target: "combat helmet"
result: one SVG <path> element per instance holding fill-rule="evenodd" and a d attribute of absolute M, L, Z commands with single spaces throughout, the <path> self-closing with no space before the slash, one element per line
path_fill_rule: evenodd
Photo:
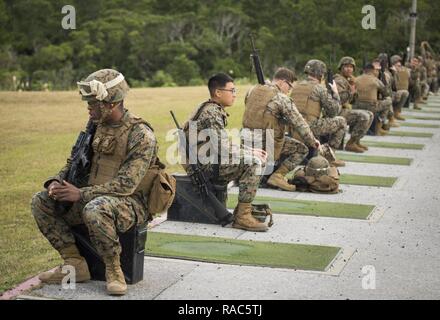
<path fill-rule="evenodd" d="M 391 65 L 393 65 L 400 61 L 401 62 L 402 62 L 402 58 L 398 55 L 393 55 L 392 57 L 391 55 L 390 61 Z"/>
<path fill-rule="evenodd" d="M 110 69 L 101 69 L 91 74 L 82 81 L 77 82 L 78 87 L 83 100 L 90 101 L 102 101 L 110 103 L 120 102 L 124 99 L 129 89 L 129 87 L 122 74 L 116 70 Z"/>
<path fill-rule="evenodd" d="M 356 63 L 354 59 L 354 58 L 347 56 L 346 57 L 342 57 L 339 62 L 338 66 L 338 70 L 341 70 L 342 66 L 345 65 L 350 64 L 354 67 L 352 68 L 356 68 Z"/>
<path fill-rule="evenodd" d="M 326 65 L 323 61 L 315 59 L 312 59 L 307 62 L 304 69 L 304 73 L 310 75 L 320 77 L 324 75 L 327 71 L 327 69 Z"/>
<path fill-rule="evenodd" d="M 306 176 L 320 177 L 321 176 L 329 175 L 330 165 L 328 161 L 322 156 L 318 155 L 310 159 L 306 166 L 305 167 L 304 171 Z"/>

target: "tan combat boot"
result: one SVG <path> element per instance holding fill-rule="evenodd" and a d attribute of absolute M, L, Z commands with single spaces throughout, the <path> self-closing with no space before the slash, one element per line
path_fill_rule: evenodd
<path fill-rule="evenodd" d="M 382 124 L 383 125 L 381 121 L 377 121 L 375 129 L 375 135 L 380 136 L 384 136 L 388 134 L 388 132 L 382 128 Z"/>
<path fill-rule="evenodd" d="M 421 99 L 419 98 L 415 100 L 414 103 L 414 109 L 417 110 L 422 110 L 422 108 L 418 105 L 421 104 Z"/>
<path fill-rule="evenodd" d="M 331 163 L 331 166 L 338 167 L 344 167 L 346 165 L 344 161 L 342 160 L 337 159 Z"/>
<path fill-rule="evenodd" d="M 268 230 L 268 228 L 265 224 L 260 222 L 252 216 L 252 203 L 238 203 L 234 211 L 234 222 L 232 226 L 234 228 L 241 229 L 249 231 L 264 232 Z"/>
<path fill-rule="evenodd" d="M 356 142 L 357 146 L 358 146 L 366 151 L 369 149 L 366 145 L 361 144 L 360 139 L 357 139 Z"/>
<path fill-rule="evenodd" d="M 389 123 L 390 127 L 400 127 L 400 124 L 397 123 L 395 116 L 393 116 L 389 118 Z"/>
<path fill-rule="evenodd" d="M 401 121 L 405 121 L 406 119 L 402 116 L 400 111 L 396 111 L 394 117 L 396 119 Z"/>
<path fill-rule="evenodd" d="M 394 118 L 401 121 L 405 121 L 406 120 L 402 115 L 400 110 L 396 110 L 395 115 L 394 113 Z"/>
<path fill-rule="evenodd" d="M 39 275 L 39 279 L 44 283 L 51 284 L 61 284 L 63 279 L 69 274 L 68 268 L 63 274 L 63 267 L 67 266 L 71 266 L 75 268 L 75 278 L 71 280 L 73 280 L 77 283 L 84 282 L 90 280 L 91 278 L 86 260 L 81 256 L 76 245 L 71 245 L 67 247 L 60 250 L 59 252 L 64 261 L 63 265 L 58 267 L 55 271 L 51 272 L 45 272 Z"/>
<path fill-rule="evenodd" d="M 288 191 L 295 191 L 296 189 L 295 185 L 290 184 L 285 180 L 285 176 L 289 171 L 287 167 L 283 165 L 281 165 L 270 177 L 267 181 L 267 184 L 273 187 L 277 187 L 283 190 Z"/>
<path fill-rule="evenodd" d="M 364 151 L 365 150 L 355 143 L 358 141 L 355 138 L 351 137 L 347 143 L 345 147 L 345 150 L 357 153 L 363 153 Z"/>
<path fill-rule="evenodd" d="M 105 272 L 107 287 L 107 292 L 111 295 L 125 295 L 127 291 L 127 287 L 122 269 L 121 268 L 119 255 L 115 255 L 117 256 L 104 258 L 104 262 L 106 267 L 106 272 Z"/>

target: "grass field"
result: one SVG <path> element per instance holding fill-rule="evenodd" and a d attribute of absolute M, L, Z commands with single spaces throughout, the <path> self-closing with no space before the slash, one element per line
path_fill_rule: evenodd
<path fill-rule="evenodd" d="M 64 164 L 80 130 L 84 129 L 88 116 L 85 102 L 81 101 L 78 92 L 0 92 L 0 167 L 0 293 L 36 274 L 56 265 L 62 261 L 40 233 L 30 213 L 30 202 L 32 195 L 41 189 L 44 180 L 58 171 Z M 160 157 L 165 161 L 165 150 L 173 142 L 165 142 L 165 133 L 175 127 L 168 110 L 173 110 L 180 123 L 184 122 L 194 108 L 209 97 L 204 87 L 180 87 L 178 88 L 158 88 L 132 89 L 126 101 L 126 107 L 131 111 L 149 121 L 154 128 L 160 145 Z M 230 114 L 228 127 L 241 127 L 241 120 L 244 107 L 244 95 L 248 88 L 247 86 L 239 86 L 236 104 L 227 110 Z M 171 172 L 180 171 L 179 166 L 170 166 Z"/>

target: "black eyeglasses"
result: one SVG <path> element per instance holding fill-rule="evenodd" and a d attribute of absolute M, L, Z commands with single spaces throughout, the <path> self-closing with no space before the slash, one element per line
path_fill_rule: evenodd
<path fill-rule="evenodd" d="M 291 90 L 293 87 L 293 86 L 289 81 L 285 80 L 283 81 L 286 82 L 290 88 Z"/>
<path fill-rule="evenodd" d="M 232 94 L 236 94 L 237 92 L 238 91 L 234 88 L 230 89 L 219 89 L 217 90 L 224 91 L 228 91 L 232 93 Z"/>

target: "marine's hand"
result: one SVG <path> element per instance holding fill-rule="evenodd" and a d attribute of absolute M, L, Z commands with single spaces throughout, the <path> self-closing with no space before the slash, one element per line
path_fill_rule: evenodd
<path fill-rule="evenodd" d="M 333 80 L 334 81 L 330 84 L 329 82 L 329 85 L 331 89 L 335 95 L 339 95 L 337 85 L 335 81 Z"/>
<path fill-rule="evenodd" d="M 55 200 L 53 192 L 53 188 L 57 186 L 58 186 L 62 185 L 57 181 L 52 181 L 54 182 L 51 182 L 47 189 L 48 191 L 48 193 L 49 197 L 53 198 Z"/>
<path fill-rule="evenodd" d="M 53 187 L 52 192 L 52 198 L 59 201 L 64 201 L 75 202 L 79 201 L 81 197 L 80 194 L 80 189 L 64 180 L 62 185 L 59 184 Z"/>
<path fill-rule="evenodd" d="M 256 148 L 253 148 L 253 154 L 256 158 L 257 156 L 264 164 L 267 160 L 267 152 L 265 150 Z"/>
<path fill-rule="evenodd" d="M 315 143 L 314 147 L 319 150 L 320 150 L 321 146 L 320 141 L 316 139 L 315 138 Z"/>

